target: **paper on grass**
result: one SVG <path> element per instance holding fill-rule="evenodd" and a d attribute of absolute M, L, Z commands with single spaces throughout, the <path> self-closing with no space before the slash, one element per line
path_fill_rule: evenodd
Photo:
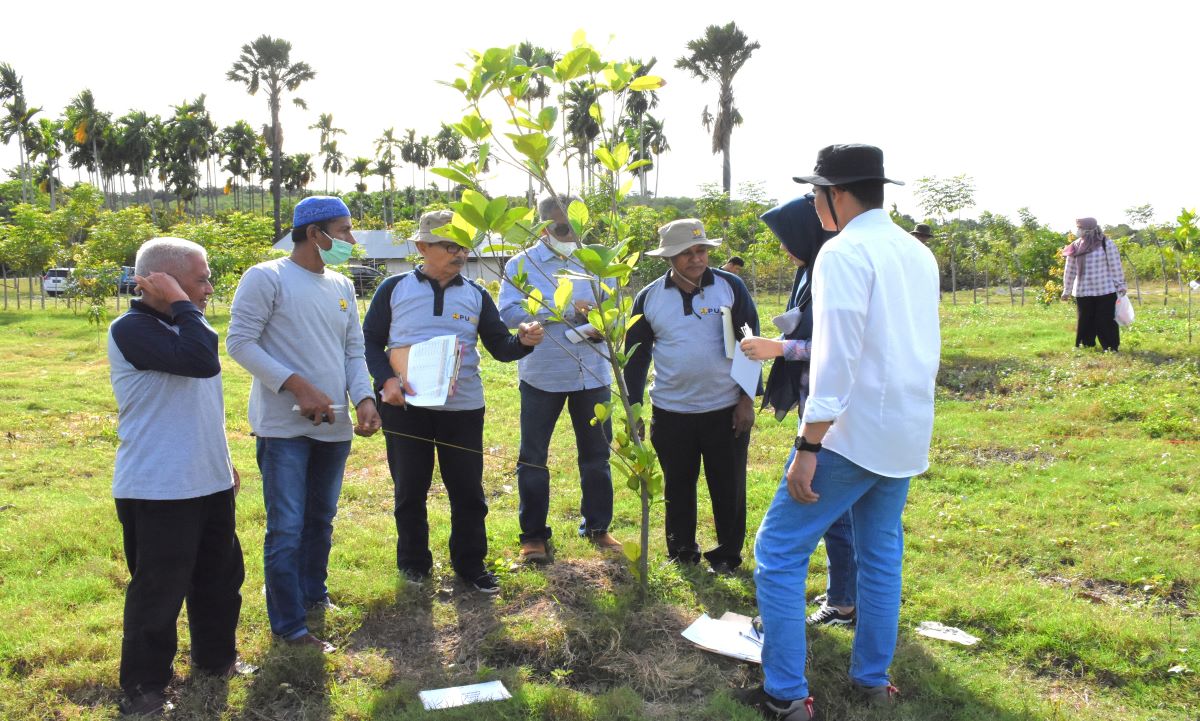
<path fill-rule="evenodd" d="M 397 374 L 404 378 L 414 393 L 405 397 L 405 402 L 414 406 L 433 407 L 444 405 L 453 391 L 459 360 L 459 344 L 457 336 L 450 334 L 435 337 L 411 346 L 392 349 L 389 355 L 390 364 Z"/>
<path fill-rule="evenodd" d="M 680 634 L 702 649 L 732 658 L 761 664 L 761 640 L 757 640 L 749 619 L 743 616 L 727 620 L 714 620 L 705 613 Z"/>
<path fill-rule="evenodd" d="M 976 644 L 980 639 L 969 634 L 957 628 L 946 626 L 938 622 L 924 621 L 919 624 L 917 630 L 918 635 L 949 641 L 968 646 Z"/>
<path fill-rule="evenodd" d="M 425 710 L 432 710 L 457 707 L 481 702 L 505 700 L 511 698 L 510 694 L 499 680 L 484 683 L 441 689 L 419 691 L 419 697 Z"/>

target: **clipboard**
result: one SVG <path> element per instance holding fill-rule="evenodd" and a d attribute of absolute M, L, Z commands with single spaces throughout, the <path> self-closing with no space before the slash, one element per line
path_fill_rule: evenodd
<path fill-rule="evenodd" d="M 463 354 L 463 345 L 454 334 L 435 337 L 410 346 L 398 346 L 388 350 L 389 363 L 394 372 L 406 381 L 414 393 L 405 395 L 405 403 L 417 406 L 434 407 L 444 405 L 448 398 L 452 397 L 456 388 Z"/>

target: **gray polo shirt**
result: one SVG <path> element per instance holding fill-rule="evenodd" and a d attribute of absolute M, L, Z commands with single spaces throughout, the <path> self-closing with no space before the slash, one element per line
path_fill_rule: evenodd
<path fill-rule="evenodd" d="M 533 317 L 522 305 L 525 295 L 506 279 L 523 272 L 529 284 L 540 291 L 547 302 L 551 303 L 558 285 L 560 271 L 569 270 L 578 274 L 588 274 L 578 263 L 555 253 L 541 241 L 507 261 L 499 298 L 499 312 L 508 327 L 515 330 L 520 323 L 538 320 L 545 326 L 545 337 L 532 353 L 518 362 L 519 379 L 545 392 L 570 392 L 608 386 L 611 382 L 610 364 L 595 345 L 587 339 L 575 344 L 564 337 L 571 327 L 587 324 L 586 317 L 576 315 L 572 307 L 566 317 L 570 324 L 550 321 L 548 310 L 542 309 Z M 573 279 L 572 301 L 596 302 L 590 281 Z"/>
<path fill-rule="evenodd" d="M 325 267 L 322 273 L 311 272 L 287 257 L 252 266 L 242 277 L 233 300 L 227 340 L 228 354 L 253 375 L 249 406 L 249 421 L 257 436 L 287 438 L 305 436 L 322 441 L 348 441 L 354 436 L 349 408 L 336 414 L 336 422 L 314 425 L 294 411 L 295 395 L 282 390 L 282 383 L 293 374 L 298 374 L 331 398 L 333 404 L 357 403 L 373 395 L 365 361 L 362 331 L 352 283 L 348 278 Z"/>
<path fill-rule="evenodd" d="M 217 335 L 194 304 L 185 300 L 172 304 L 171 315 L 164 315 L 135 299 L 129 310 L 110 325 L 107 346 L 111 383 L 117 403 L 119 445 L 116 453 L 112 492 L 115 499 L 182 500 L 229 490 L 233 485 L 232 467 L 227 443 Z"/>
<path fill-rule="evenodd" d="M 741 327 L 747 324 L 756 335 L 759 328 L 756 307 L 742 280 L 732 273 L 710 268 L 702 276 L 700 289 L 685 293 L 675 283 L 670 271 L 644 288 L 635 298 L 632 313 L 643 317 L 628 330 L 625 348 L 634 349 L 624 372 L 631 399 L 635 402 L 642 400 L 651 358 L 655 369 L 655 379 L 649 393 L 654 407 L 678 413 L 702 413 L 728 408 L 737 402 L 741 394 L 740 388 L 730 375 L 732 360 L 726 357 L 721 307 L 731 308 L 736 339 L 742 338 Z"/>
<path fill-rule="evenodd" d="M 410 272 L 389 277 L 376 290 L 364 320 L 363 330 L 366 342 L 366 357 L 377 389 L 381 388 L 386 380 L 395 376 L 386 356 L 387 349 L 411 345 L 442 335 L 456 335 L 464 348 L 454 393 L 439 410 L 475 410 L 484 407 L 483 385 L 479 372 L 480 356 L 476 345 L 479 340 L 498 361 L 509 362 L 526 356 L 533 349 L 520 344 L 517 336 L 511 334 L 501 319 L 495 304 L 488 292 L 480 285 L 457 274 L 445 287 L 425 276 L 420 267 Z"/>

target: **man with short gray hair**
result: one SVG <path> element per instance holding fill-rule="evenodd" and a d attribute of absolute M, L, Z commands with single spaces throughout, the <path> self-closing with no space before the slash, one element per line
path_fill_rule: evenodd
<path fill-rule="evenodd" d="M 611 374 L 608 361 L 595 344 L 602 340 L 597 332 L 573 333 L 574 328 L 587 325 L 587 313 L 598 304 L 593 285 L 599 279 L 585 280 L 589 273 L 570 256 L 580 243 L 565 213 L 575 198 L 561 195 L 544 197 L 538 204 L 539 218 L 547 224 L 538 243 L 507 261 L 499 299 L 499 313 L 510 329 L 535 319 L 543 324 L 548 340 L 518 362 L 521 400 L 520 427 L 521 435 L 517 474 L 520 503 L 519 507 L 521 559 L 528 563 L 544 563 L 550 560 L 548 544 L 553 532 L 547 524 L 550 485 L 549 446 L 553 431 L 565 403 L 574 428 L 581 492 L 579 533 L 601 550 L 620 551 L 623 545 L 608 532 L 613 513 L 613 490 L 609 464 L 610 420 L 592 425 L 596 404 L 610 401 Z M 571 302 L 565 322 L 552 322 L 548 308 L 531 315 L 524 306 L 525 295 L 511 280 L 520 274 L 547 299 L 553 299 L 562 273 L 573 273 Z"/>
<path fill-rule="evenodd" d="M 240 483 L 227 446 L 217 333 L 204 320 L 203 311 L 213 290 L 204 247 L 178 238 L 155 238 L 138 249 L 135 279 L 142 295 L 109 327 L 108 346 L 111 382 L 118 407 L 118 446 L 114 468 L 113 495 L 123 531 L 124 551 L 131 578 L 126 593 L 120 675 L 123 714 L 157 714 L 169 708 L 164 692 L 173 675 L 172 664 L 177 648 L 176 625 L 182 604 L 187 601 L 193 669 L 224 676 L 242 669 L 237 659 L 235 632 L 240 612 L 243 557 L 235 529 L 235 497 Z"/>

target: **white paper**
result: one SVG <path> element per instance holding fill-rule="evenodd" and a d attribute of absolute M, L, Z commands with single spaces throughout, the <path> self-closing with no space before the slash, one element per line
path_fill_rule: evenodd
<path fill-rule="evenodd" d="M 730 372 L 731 376 L 751 399 L 755 397 L 761 372 L 762 362 L 749 359 L 739 347 L 733 357 L 733 361 Z"/>
<path fill-rule="evenodd" d="M 512 696 L 499 680 L 484 683 L 434 690 L 424 690 L 419 692 L 419 697 L 425 710 L 432 710 L 457 707 L 482 702 L 507 700 Z"/>
<path fill-rule="evenodd" d="M 451 390 L 457 358 L 458 337 L 454 335 L 442 335 L 411 346 L 409 350 L 407 372 L 407 381 L 414 394 L 405 396 L 406 403 L 416 406 L 441 406 L 445 404 Z"/>
<path fill-rule="evenodd" d="M 1189 282 L 1190 288 L 1194 290 L 1200 290 L 1200 281 L 1193 280 Z"/>
<path fill-rule="evenodd" d="M 761 663 L 761 643 L 753 629 L 749 619 L 744 617 L 726 620 L 715 620 L 704 614 L 683 631 L 681 635 L 702 649 L 725 656 L 755 663 Z"/>
<path fill-rule="evenodd" d="M 738 345 L 734 333 L 732 314 L 731 308 L 727 306 L 721 306 L 720 311 L 722 318 L 723 334 L 726 357 L 732 359 L 736 358 Z"/>
<path fill-rule="evenodd" d="M 578 343 L 587 340 L 595 331 L 594 327 L 589 323 L 585 323 L 574 328 L 570 328 L 566 331 L 565 336 L 571 343 Z"/>
<path fill-rule="evenodd" d="M 969 634 L 957 628 L 946 626 L 938 622 L 924 621 L 917 628 L 918 635 L 949 641 L 968 646 L 976 644 L 980 639 Z"/>

